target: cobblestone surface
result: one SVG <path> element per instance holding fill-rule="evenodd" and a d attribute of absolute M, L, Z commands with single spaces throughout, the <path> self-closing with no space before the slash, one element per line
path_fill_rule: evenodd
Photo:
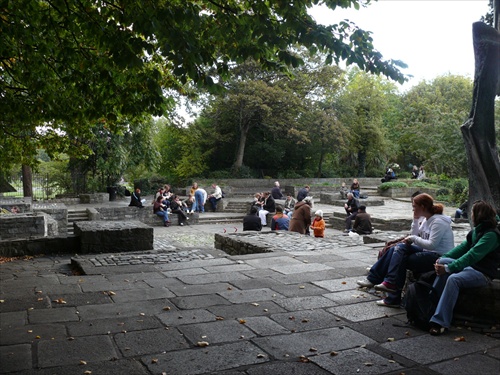
<path fill-rule="evenodd" d="M 203 250 L 185 250 L 160 254 L 156 253 L 146 254 L 136 254 L 114 255 L 99 256 L 88 259 L 95 267 L 108 266 L 136 265 L 141 264 L 151 264 L 149 265 L 180 262 L 184 262 L 194 260 L 198 260 L 215 259 L 212 255 L 204 253 Z"/>

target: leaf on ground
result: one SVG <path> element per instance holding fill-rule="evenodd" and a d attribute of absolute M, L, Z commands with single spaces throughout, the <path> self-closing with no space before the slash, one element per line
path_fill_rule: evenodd
<path fill-rule="evenodd" d="M 199 341 L 198 343 L 197 341 L 197 346 L 200 347 L 204 347 L 209 346 L 209 343 L 206 341 Z"/>
<path fill-rule="evenodd" d="M 163 307 L 164 312 L 165 311 L 167 311 L 171 310 L 171 307 L 170 306 L 167 306 Z"/>
<path fill-rule="evenodd" d="M 455 337 L 454 341 L 459 342 L 465 342 L 466 340 L 464 336 L 458 336 L 460 337 Z"/>
<path fill-rule="evenodd" d="M 60 298 L 53 301 L 54 302 L 58 304 L 64 304 L 68 303 L 62 298 Z"/>
<path fill-rule="evenodd" d="M 87 365 L 87 362 L 83 360 L 80 360 L 79 363 L 79 365 Z"/>
<path fill-rule="evenodd" d="M 239 323 L 241 324 L 245 324 L 246 322 L 246 320 L 244 319 L 239 319 Z"/>
<path fill-rule="evenodd" d="M 255 306 L 259 306 L 259 304 L 254 302 L 255 303 L 251 303 L 251 305 Z"/>

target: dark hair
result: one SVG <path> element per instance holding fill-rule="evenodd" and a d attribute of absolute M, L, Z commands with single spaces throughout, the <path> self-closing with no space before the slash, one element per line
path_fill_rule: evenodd
<path fill-rule="evenodd" d="M 364 205 L 362 205 L 357 208 L 359 209 L 357 210 L 366 211 L 366 206 Z"/>
<path fill-rule="evenodd" d="M 482 223 L 488 228 L 493 228 L 497 226 L 496 217 L 496 211 L 492 205 L 485 201 L 479 200 L 474 203 L 471 210 L 472 214 L 472 218 L 473 226 L 475 227 Z"/>
<path fill-rule="evenodd" d="M 434 204 L 433 198 L 429 194 L 423 193 L 414 197 L 413 200 L 414 204 L 421 206 L 427 211 L 432 213 L 433 214 L 442 214 L 445 207 L 441 204 Z"/>
<path fill-rule="evenodd" d="M 250 215 L 254 215 L 256 214 L 258 210 L 257 211 L 257 207 L 253 206 L 250 208 Z"/>
<path fill-rule="evenodd" d="M 161 202 L 162 201 L 164 197 L 161 195 L 159 195 L 156 200 L 156 202 Z"/>
<path fill-rule="evenodd" d="M 277 211 L 275 212 L 279 212 L 283 213 L 283 207 L 280 205 L 276 205 L 275 209 Z"/>

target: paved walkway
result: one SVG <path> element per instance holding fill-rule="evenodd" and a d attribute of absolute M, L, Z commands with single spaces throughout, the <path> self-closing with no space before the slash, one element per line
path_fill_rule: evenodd
<path fill-rule="evenodd" d="M 380 296 L 356 287 L 356 280 L 364 277 L 366 267 L 374 262 L 379 244 L 365 245 L 360 238 L 345 236 L 330 227 L 324 240 L 301 236 L 298 245 L 274 240 L 274 252 L 241 256 L 230 256 L 213 247 L 213 234 L 241 231 L 241 223 L 219 225 L 215 224 L 184 227 L 155 227 L 155 249 L 149 252 L 56 257 L 48 256 L 18 260 L 0 265 L 0 373 L 30 374 L 167 374 L 171 375 L 194 374 L 254 375 L 263 374 L 469 374 L 500 375 L 500 343 L 498 331 L 471 329 L 455 327 L 445 336 L 435 337 L 406 325 L 405 311 L 374 305 Z M 408 202 L 391 202 L 391 207 L 368 208 L 374 215 L 412 214 Z M 467 227 L 456 226 L 456 241 L 462 239 Z M 79 274 L 69 265 L 72 261 L 82 267 L 85 274 Z M 316 209 L 339 209 L 317 205 Z M 401 235 L 387 232 L 388 237 Z"/>

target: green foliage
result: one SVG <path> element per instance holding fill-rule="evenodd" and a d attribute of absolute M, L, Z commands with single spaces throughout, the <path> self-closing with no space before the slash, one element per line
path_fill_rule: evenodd
<path fill-rule="evenodd" d="M 389 190 L 387 189 L 394 188 L 405 188 L 409 187 L 407 183 L 400 181 L 388 181 L 390 182 L 385 182 L 378 186 L 378 188 L 382 191 Z"/>

